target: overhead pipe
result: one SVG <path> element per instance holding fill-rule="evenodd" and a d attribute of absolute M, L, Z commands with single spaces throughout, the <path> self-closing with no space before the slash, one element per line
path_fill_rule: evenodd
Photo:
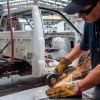
<path fill-rule="evenodd" d="M 8 13 L 9 19 L 10 30 L 11 34 L 11 56 L 12 56 L 11 60 L 13 63 L 14 59 L 14 34 L 12 28 L 12 22 L 10 10 L 9 0 L 7 2 Z"/>

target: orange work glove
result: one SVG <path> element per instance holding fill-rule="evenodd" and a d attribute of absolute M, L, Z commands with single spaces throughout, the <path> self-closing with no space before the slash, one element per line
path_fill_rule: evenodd
<path fill-rule="evenodd" d="M 66 82 L 64 83 L 60 86 L 58 87 L 54 87 L 47 90 L 46 93 L 50 98 L 58 98 L 63 97 L 76 96 L 81 96 L 82 95 L 80 91 L 79 92 L 79 88 L 77 84 L 75 83 L 70 83 Z"/>
<path fill-rule="evenodd" d="M 63 72 L 70 63 L 71 65 L 71 61 L 70 61 L 67 59 L 63 57 L 61 58 L 60 59 L 60 63 L 56 66 L 55 71 L 57 71 L 59 75 L 62 75 Z"/>

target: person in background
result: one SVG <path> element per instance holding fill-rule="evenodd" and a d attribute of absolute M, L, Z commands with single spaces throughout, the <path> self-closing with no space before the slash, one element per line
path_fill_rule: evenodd
<path fill-rule="evenodd" d="M 4 12 L 4 8 L 0 3 L 0 19 L 2 15 L 5 11 Z"/>
<path fill-rule="evenodd" d="M 70 84 L 70 86 L 67 82 L 61 86 L 57 87 L 58 88 L 53 88 L 49 90 L 46 91 L 47 95 L 50 97 L 63 97 L 77 95 L 81 92 L 99 84 L 100 84 L 100 77 L 97 76 L 100 76 L 100 1 L 98 0 L 72 0 L 72 1 L 68 3 L 66 7 L 64 8 L 64 12 L 68 14 L 74 14 L 78 13 L 79 14 L 79 18 L 81 18 L 85 21 L 84 28 L 84 33 L 81 42 L 76 45 L 69 54 L 64 57 L 62 57 L 60 62 L 55 69 L 59 74 L 60 75 L 62 75 L 64 69 L 72 62 L 77 58 L 78 58 L 85 53 L 84 52 L 90 49 L 91 65 L 93 70 L 83 79 L 77 82 L 74 82 L 74 84 Z"/>

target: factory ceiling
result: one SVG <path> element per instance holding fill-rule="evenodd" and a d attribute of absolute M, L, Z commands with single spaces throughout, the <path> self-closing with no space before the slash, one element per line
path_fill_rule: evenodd
<path fill-rule="evenodd" d="M 65 7 L 68 2 L 67 0 L 9 0 L 10 4 L 11 8 L 14 9 L 12 8 L 17 8 L 21 6 L 25 6 L 35 4 L 42 6 L 48 7 L 51 8 L 55 9 L 53 8 L 61 10 Z M 3 4 L 5 9 L 7 9 L 7 2 L 8 0 L 0 0 L 0 4 Z"/>
<path fill-rule="evenodd" d="M 19 7 L 31 5 L 35 4 L 40 6 L 47 7 L 52 9 L 56 9 L 60 11 L 63 11 L 63 8 L 71 1 L 69 0 L 9 0 L 10 5 L 10 8 L 13 9 L 19 8 Z M 6 12 L 7 10 L 7 2 L 8 0 L 0 0 L 0 5 L 1 3 L 4 7 Z M 77 15 L 73 15 L 71 16 L 67 15 L 69 16 L 65 15 L 69 18 L 68 19 L 76 21 L 80 20 L 77 18 Z"/>

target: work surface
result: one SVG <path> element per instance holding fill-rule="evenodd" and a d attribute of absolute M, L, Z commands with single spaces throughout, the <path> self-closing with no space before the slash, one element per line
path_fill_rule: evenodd
<path fill-rule="evenodd" d="M 38 87 L 36 88 L 30 89 L 23 91 L 10 94 L 5 96 L 1 96 L 0 99 L 1 100 L 56 100 L 54 99 L 52 99 L 48 98 L 46 94 L 45 95 L 45 91 L 50 87 L 46 86 L 40 86 L 42 87 Z M 92 88 L 88 90 L 83 92 L 82 95 L 82 97 L 78 97 L 68 98 L 64 98 L 56 99 L 57 100 L 86 100 L 87 99 L 92 100 L 92 99 L 96 100 L 100 99 L 100 87 L 94 87 L 96 88 Z"/>

